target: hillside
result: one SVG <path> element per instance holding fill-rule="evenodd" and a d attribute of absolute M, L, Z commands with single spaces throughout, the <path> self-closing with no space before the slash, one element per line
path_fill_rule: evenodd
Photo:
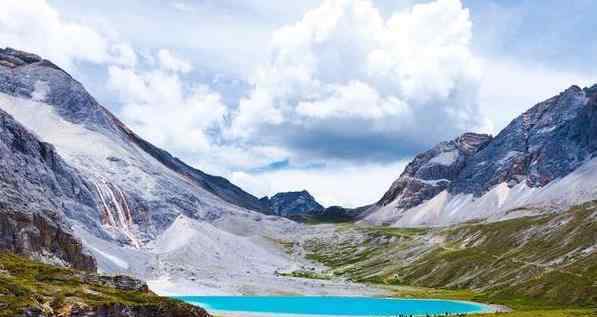
<path fill-rule="evenodd" d="M 323 274 L 347 277 L 351 280 L 386 285 L 407 285 L 458 290 L 468 289 L 476 293 L 475 299 L 520 307 L 525 305 L 554 306 L 597 306 L 597 251 L 597 202 L 591 202 L 571 208 L 567 211 L 490 223 L 470 223 L 444 228 L 404 228 L 376 227 L 344 224 L 337 227 L 336 231 L 326 236 L 308 238 L 300 244 L 309 258 L 327 265 L 331 269 Z"/>
<path fill-rule="evenodd" d="M 50 317 L 59 316 L 67 317 L 86 316 L 123 317 L 149 317 L 153 316 L 190 317 L 209 317 L 208 313 L 203 309 L 166 298 L 159 297 L 149 291 L 144 283 L 124 276 L 101 276 L 91 273 L 57 267 L 30 260 L 10 253 L 0 252 L 0 316 L 5 317 L 28 316 Z"/>
<path fill-rule="evenodd" d="M 209 227 L 217 249 L 219 238 L 249 246 L 227 256 L 244 258 L 245 269 L 257 267 L 253 272 L 271 279 L 278 268 L 295 265 L 262 237 L 273 237 L 298 230 L 298 225 L 287 219 L 264 215 L 261 201 L 222 178 L 210 175 L 188 165 L 139 137 L 90 95 L 81 84 L 55 64 L 36 55 L 11 49 L 1 49 L 0 54 L 0 181 L 0 248 L 16 252 L 50 263 L 94 270 L 107 273 L 124 273 L 162 285 L 173 285 L 175 280 L 191 284 L 190 290 L 228 288 L 232 293 L 244 288 L 243 284 L 213 283 L 216 275 L 228 281 L 230 273 L 217 265 L 224 254 L 209 254 L 198 259 L 194 266 L 185 266 L 186 254 L 203 252 L 198 245 L 185 245 L 187 252 L 163 255 L 161 249 L 148 246 L 155 240 L 163 241 L 176 220 L 182 217 L 200 225 L 192 226 L 191 231 Z M 251 254 L 256 249 L 272 261 L 262 261 Z M 252 284 L 255 277 L 244 274 L 240 278 Z M 215 271 L 200 270 L 203 267 L 213 267 Z M 201 232 L 188 232 L 193 237 Z"/>

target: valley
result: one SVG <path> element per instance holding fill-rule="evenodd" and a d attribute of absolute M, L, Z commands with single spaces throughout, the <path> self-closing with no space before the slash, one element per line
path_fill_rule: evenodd
<path fill-rule="evenodd" d="M 179 306 L 159 296 L 198 295 L 313 295 L 438 298 L 476 301 L 493 305 L 500 310 L 514 310 L 511 316 L 587 316 L 597 304 L 597 85 L 584 88 L 573 86 L 527 110 L 496 136 L 466 132 L 415 156 L 378 202 L 356 208 L 324 207 L 307 191 L 286 192 L 259 199 L 224 178 L 211 175 L 189 165 L 140 137 L 97 101 L 69 73 L 40 56 L 8 48 L 0 50 L 0 228 L 0 244 L 5 270 L 0 288 L 0 305 L 22 313 L 32 307 L 62 306 L 62 300 L 94 309 L 106 301 L 129 309 L 120 316 L 137 316 L 132 308 L 149 303 Z M 126 276 L 146 282 L 149 293 L 128 295 L 88 283 L 73 269 L 109 277 Z M 31 271 L 18 271 L 20 265 Z M 77 294 L 68 293 L 71 285 Z"/>

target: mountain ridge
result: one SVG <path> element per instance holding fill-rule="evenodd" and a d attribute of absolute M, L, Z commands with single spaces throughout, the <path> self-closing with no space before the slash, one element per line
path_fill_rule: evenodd
<path fill-rule="evenodd" d="M 597 84 L 583 89 L 574 85 L 557 95 L 535 105 L 516 118 L 495 137 L 485 136 L 473 133 L 466 133 L 458 138 L 468 135 L 482 138 L 477 149 L 467 155 L 453 148 L 458 139 L 440 143 L 428 151 L 418 155 L 407 166 L 401 175 L 377 203 L 362 215 L 367 222 L 403 225 L 439 225 L 465 221 L 477 218 L 474 212 L 479 212 L 479 218 L 492 217 L 484 209 L 499 209 L 505 203 L 511 203 L 510 209 L 541 205 L 539 199 L 526 204 L 520 196 L 512 201 L 508 199 L 525 191 L 541 190 L 573 173 L 593 159 L 597 150 Z M 472 214 L 452 218 L 444 216 L 483 200 L 498 200 L 472 208 Z M 562 207 L 595 198 L 594 194 L 588 193 L 584 198 L 566 203 Z M 594 187 L 587 183 L 589 190 Z M 550 196 L 558 195 L 553 191 Z M 552 204 L 545 199 L 544 203 Z"/>

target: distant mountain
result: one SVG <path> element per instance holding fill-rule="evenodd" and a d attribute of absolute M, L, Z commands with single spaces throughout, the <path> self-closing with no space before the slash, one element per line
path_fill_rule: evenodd
<path fill-rule="evenodd" d="M 597 89 L 595 85 L 584 89 L 574 85 L 558 95 L 536 105 L 514 120 L 494 138 L 487 135 L 467 133 L 451 141 L 441 143 L 430 150 L 415 157 L 378 203 L 370 207 L 364 215 L 366 221 L 401 226 L 426 225 L 445 225 L 475 219 L 498 219 L 508 217 L 517 217 L 538 212 L 545 206 L 563 208 L 582 202 L 597 198 Z"/>
<path fill-rule="evenodd" d="M 308 191 L 305 190 L 301 191 L 278 193 L 271 197 L 264 197 L 259 200 L 270 209 L 273 214 L 287 217 L 319 213 L 323 211 L 324 207 L 318 203 L 312 195 Z"/>

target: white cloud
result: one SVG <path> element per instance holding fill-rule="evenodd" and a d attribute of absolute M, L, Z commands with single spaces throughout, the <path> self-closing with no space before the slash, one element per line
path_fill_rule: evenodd
<path fill-rule="evenodd" d="M 44 0 L 4 0 L 0 12 L 0 44 L 32 52 L 40 55 L 67 69 L 72 69 L 75 61 L 85 61 L 95 63 L 106 63 L 129 64 L 134 61 L 134 51 L 125 44 L 116 42 L 90 27 L 81 24 L 68 21 L 62 16 Z"/>
<path fill-rule="evenodd" d="M 521 64 L 511 60 L 494 58 L 483 61 L 484 74 L 481 82 L 480 99 L 481 111 L 488 120 L 484 132 L 496 134 L 515 118 L 536 104 L 558 94 L 570 86 L 575 84 L 581 87 L 593 85 L 597 81 L 597 77 L 586 74 L 557 70 L 541 65 Z"/>
<path fill-rule="evenodd" d="M 237 111 L 234 115 L 230 134 L 231 138 L 252 139 L 264 134 L 285 134 L 300 135 L 302 130 L 318 126 L 323 140 L 328 133 L 336 135 L 342 130 L 358 139 L 381 134 L 388 140 L 394 138 L 397 142 L 408 137 L 425 135 L 426 142 L 432 142 L 480 125 L 477 101 L 480 72 L 479 62 L 470 51 L 471 27 L 469 13 L 458 0 L 440 0 L 421 5 L 416 5 L 410 10 L 398 12 L 386 20 L 369 0 L 325 0 L 318 9 L 307 12 L 300 22 L 280 28 L 273 34 L 271 48 L 267 62 L 259 66 L 252 80 L 255 88 L 248 97 L 241 100 Z M 412 120 L 420 116 L 432 117 L 442 121 L 441 131 L 436 125 L 412 124 Z M 358 123 L 358 134 L 354 129 Z"/>
<path fill-rule="evenodd" d="M 297 113 L 309 117 L 323 118 L 334 117 L 357 117 L 377 119 L 387 116 L 404 115 L 409 110 L 407 105 L 402 101 L 395 97 L 382 98 L 377 91 L 365 83 L 358 81 L 351 81 L 345 85 L 332 86 L 333 91 L 333 95 L 322 100 L 312 101 L 300 101 L 296 109 Z"/>
<path fill-rule="evenodd" d="M 144 137 L 160 146 L 182 153 L 187 152 L 194 152 L 209 151 L 211 141 L 209 135 L 209 129 L 219 129 L 227 112 L 227 108 L 221 101 L 221 96 L 202 84 L 186 88 L 177 73 L 169 72 L 160 69 L 147 71 L 139 71 L 134 69 L 112 66 L 109 70 L 109 87 L 118 94 L 122 102 L 121 117 L 132 129 Z"/>
<path fill-rule="evenodd" d="M 160 49 L 158 53 L 158 59 L 160 64 L 163 69 L 175 72 L 187 73 L 192 70 L 192 66 L 189 62 L 174 55 L 173 53 L 166 49 Z"/>

